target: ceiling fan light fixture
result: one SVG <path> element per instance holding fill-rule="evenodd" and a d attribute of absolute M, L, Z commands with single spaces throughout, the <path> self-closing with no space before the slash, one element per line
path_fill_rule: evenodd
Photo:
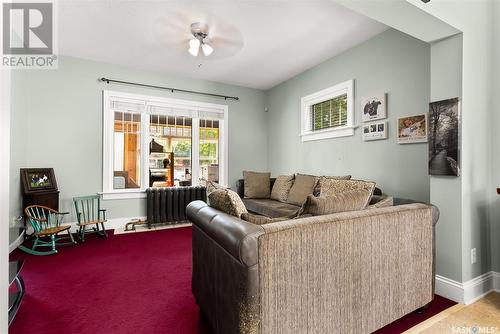
<path fill-rule="evenodd" d="M 199 48 L 200 46 L 200 40 L 196 38 L 194 38 L 189 41 L 189 45 L 190 49 Z"/>
<path fill-rule="evenodd" d="M 209 56 L 214 51 L 212 47 L 209 45 L 205 43 L 204 42 L 201 46 L 203 52 L 205 56 Z"/>
<path fill-rule="evenodd" d="M 199 51 L 199 47 L 190 47 L 188 50 L 191 55 L 195 57 L 197 56 Z"/>

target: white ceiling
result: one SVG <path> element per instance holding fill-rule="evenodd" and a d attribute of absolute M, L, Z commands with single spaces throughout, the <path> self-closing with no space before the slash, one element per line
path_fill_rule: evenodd
<path fill-rule="evenodd" d="M 268 89 L 386 30 L 388 27 L 330 1 L 201 1 L 100 1 L 59 1 L 58 11 L 59 49 L 60 54 L 161 72 L 261 89 Z M 190 34 L 190 23 L 199 21 L 208 22 L 211 28 L 209 37 L 213 38 L 215 51 L 211 57 L 199 56 L 195 58 L 188 54 L 186 41 Z M 217 38 L 225 38 L 233 41 L 225 47 L 216 44 Z"/>

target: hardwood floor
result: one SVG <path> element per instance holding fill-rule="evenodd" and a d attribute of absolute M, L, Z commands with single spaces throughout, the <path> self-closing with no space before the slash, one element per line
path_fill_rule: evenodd
<path fill-rule="evenodd" d="M 457 333 L 500 333 L 500 293 L 493 292 L 478 301 L 468 306 L 462 304 L 458 304 L 421 323 L 405 332 L 407 334 L 411 334 L 422 333 L 426 334 Z"/>

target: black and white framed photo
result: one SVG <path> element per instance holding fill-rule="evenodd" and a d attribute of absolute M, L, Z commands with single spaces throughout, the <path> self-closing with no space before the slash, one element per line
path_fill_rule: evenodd
<path fill-rule="evenodd" d="M 385 122 L 379 122 L 368 124 L 363 125 L 363 140 L 365 141 L 369 141 L 385 139 L 387 138 L 387 122 L 383 121 Z"/>
<path fill-rule="evenodd" d="M 380 93 L 380 94 L 364 98 L 362 101 L 362 106 L 363 110 L 362 121 L 367 122 L 375 120 L 384 119 L 387 117 L 386 104 L 386 93 Z"/>
<path fill-rule="evenodd" d="M 459 156 L 460 141 L 459 140 L 460 106 L 459 97 L 446 100 L 438 101 L 430 103 L 429 110 L 429 175 L 440 175 L 459 176 L 460 167 Z"/>

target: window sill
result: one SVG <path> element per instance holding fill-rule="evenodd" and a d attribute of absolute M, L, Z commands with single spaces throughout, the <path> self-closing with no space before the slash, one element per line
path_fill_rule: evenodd
<path fill-rule="evenodd" d="M 343 137 L 350 136 L 354 136 L 354 130 L 356 127 L 351 126 L 349 127 L 344 127 L 340 129 L 330 129 L 321 131 L 302 133 L 301 138 L 302 142 L 308 141 L 312 141 L 326 139 Z"/>
<path fill-rule="evenodd" d="M 134 189 L 132 190 L 115 191 L 107 192 L 101 192 L 99 193 L 102 197 L 103 200 L 127 199 L 131 199 L 146 198 L 146 192 L 143 190 L 138 190 Z"/>

